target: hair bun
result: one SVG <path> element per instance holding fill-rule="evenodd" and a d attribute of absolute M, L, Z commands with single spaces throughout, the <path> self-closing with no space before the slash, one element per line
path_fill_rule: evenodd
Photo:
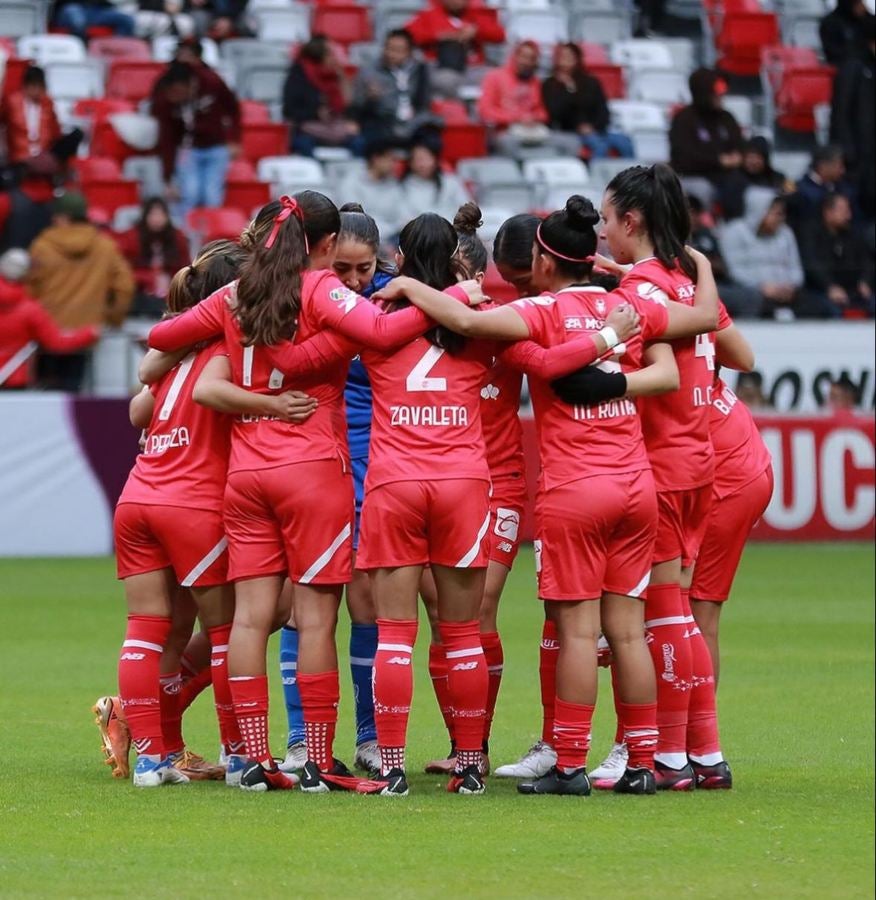
<path fill-rule="evenodd" d="M 460 207 L 455 216 L 453 222 L 454 228 L 459 232 L 470 235 L 474 235 L 483 224 L 482 217 L 482 212 L 478 205 L 473 201 L 468 201 Z"/>
<path fill-rule="evenodd" d="M 344 213 L 354 213 L 365 214 L 365 210 L 361 204 L 353 202 L 346 203 L 340 207 L 339 212 Z"/>
<path fill-rule="evenodd" d="M 594 229 L 599 222 L 600 216 L 590 200 L 580 195 L 572 195 L 566 202 L 565 210 L 570 226 L 577 230 Z"/>

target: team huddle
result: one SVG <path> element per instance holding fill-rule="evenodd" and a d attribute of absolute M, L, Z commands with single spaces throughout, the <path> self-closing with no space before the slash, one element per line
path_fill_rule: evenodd
<path fill-rule="evenodd" d="M 491 248 L 496 267 L 520 298 L 498 305 L 481 290 L 489 253 L 477 234 L 481 212 L 469 202 L 452 223 L 434 213 L 421 214 L 402 229 L 394 265 L 379 259 L 381 237 L 367 212 L 308 190 L 266 205 L 236 242 L 215 241 L 172 280 L 166 318 L 153 328 L 140 374 L 145 387 L 131 402 L 131 423 L 145 430 L 142 448 L 115 511 L 115 544 L 129 610 L 116 697 L 101 697 L 95 708 L 106 760 L 118 777 L 128 777 L 130 744 L 137 754 L 132 783 L 143 788 L 209 777 L 243 789 L 407 795 L 405 759 L 420 601 L 430 623 L 429 671 L 450 740 L 450 753 L 425 769 L 448 777 L 448 792 L 481 795 L 489 772 L 489 737 L 504 664 L 497 614 L 506 579 L 515 561 L 527 489 L 519 409 L 524 374 L 529 382 L 538 438 L 540 470 L 535 506 L 535 553 L 539 596 L 545 612 L 540 654 L 542 737 L 519 761 L 494 771 L 517 779 L 520 794 L 588 795 L 593 787 L 631 794 L 732 787 L 732 776 L 720 746 L 716 705 L 719 619 L 748 535 L 773 493 L 770 458 L 749 413 L 719 377 L 720 368 L 751 369 L 752 351 L 722 306 L 707 258 L 685 246 L 691 223 L 681 185 L 668 166 L 625 169 L 607 186 L 600 212 L 578 195 L 545 218 L 516 215 L 502 225 Z M 356 717 L 355 775 L 334 754 L 340 684 L 335 628 L 343 595 L 351 618 L 350 659 Z M 187 704 L 212 683 L 223 755 L 215 766 L 186 750 L 180 721 Z M 586 766 L 600 665 L 610 666 L 618 724 L 609 758 L 588 773 Z M 285 759 L 274 759 L 268 735 L 268 637 L 277 629 L 288 730 Z M 596 254 L 600 236 L 613 258 Z"/>

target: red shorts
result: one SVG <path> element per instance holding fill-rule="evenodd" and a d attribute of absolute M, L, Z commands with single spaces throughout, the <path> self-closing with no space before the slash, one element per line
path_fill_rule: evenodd
<path fill-rule="evenodd" d="M 519 533 L 527 498 L 527 487 L 525 477 L 502 479 L 493 480 L 490 501 L 490 523 L 488 532 L 489 548 L 489 561 L 499 563 L 511 569 L 519 551 Z"/>
<path fill-rule="evenodd" d="M 745 544 L 752 529 L 767 507 L 773 492 L 773 472 L 769 467 L 755 480 L 740 490 L 722 499 L 714 499 L 708 519 L 708 524 L 695 566 L 690 595 L 693 599 L 723 602 L 728 598 Z"/>
<path fill-rule="evenodd" d="M 681 557 L 684 567 L 691 565 L 697 558 L 707 524 L 712 501 L 712 485 L 708 484 L 699 488 L 683 491 L 662 491 L 657 493 L 659 519 L 653 561 L 654 565 Z"/>
<path fill-rule="evenodd" d="M 267 469 L 237 472 L 229 475 L 225 495 L 224 515 L 229 542 L 229 578 L 234 581 L 276 574 L 287 574 L 293 582 L 304 584 L 345 584 L 352 579 L 352 549 L 351 542 L 354 502 L 352 477 L 339 459 L 296 463 Z"/>
<path fill-rule="evenodd" d="M 360 545 L 356 565 L 358 569 L 392 568 L 401 566 L 433 564 L 456 568 L 482 568 L 487 565 L 489 547 L 486 537 L 490 519 L 489 482 L 472 479 L 450 479 L 427 481 L 404 481 L 388 483 L 367 491 L 362 512 Z"/>
<path fill-rule="evenodd" d="M 657 503 L 652 471 L 645 470 L 621 475 L 597 475 L 575 481 L 544 492 L 540 495 L 536 513 L 538 539 L 535 543 L 536 563 L 540 598 L 544 600 L 582 600 L 599 599 L 605 592 L 641 598 L 648 586 L 657 521 Z"/>
<path fill-rule="evenodd" d="M 222 516 L 215 511 L 127 502 L 117 505 L 114 518 L 114 535 L 116 548 L 118 577 L 122 579 L 166 568 L 172 568 L 179 584 L 185 587 L 209 587 L 226 583 L 228 563 L 227 545 Z"/>

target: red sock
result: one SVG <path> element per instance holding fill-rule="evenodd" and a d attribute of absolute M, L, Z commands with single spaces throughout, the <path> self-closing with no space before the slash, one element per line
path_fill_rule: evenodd
<path fill-rule="evenodd" d="M 308 758 L 318 766 L 320 770 L 325 772 L 333 769 L 333 743 L 337 721 L 337 712 L 339 700 L 339 680 L 338 669 L 320 673 L 306 673 L 298 672 L 297 681 L 300 693 L 305 729 L 305 742 Z"/>
<path fill-rule="evenodd" d="M 619 717 L 623 728 L 622 743 L 626 744 L 628 752 L 628 768 L 646 768 L 654 770 L 654 754 L 656 749 L 658 736 L 657 723 L 657 704 L 627 704 L 618 700 L 617 704 Z"/>
<path fill-rule="evenodd" d="M 439 628 L 447 662 L 448 685 L 453 711 L 453 726 L 458 758 L 462 767 L 479 762 L 482 749 L 488 689 L 488 676 L 486 662 L 480 640 L 479 625 L 477 619 L 464 622 L 439 622 Z"/>
<path fill-rule="evenodd" d="M 159 668 L 161 655 L 171 627 L 171 620 L 167 617 L 139 616 L 129 615 L 127 621 L 126 635 L 120 652 L 118 672 L 120 696 L 136 753 L 164 756 L 164 750 L 160 706 Z"/>
<path fill-rule="evenodd" d="M 454 744 L 453 723 L 453 713 L 450 698 L 447 679 L 447 667 L 444 652 L 444 647 L 439 643 L 431 643 L 429 647 L 429 672 L 436 698 L 452 745 Z"/>
<path fill-rule="evenodd" d="M 484 735 L 483 739 L 485 743 L 489 740 L 497 699 L 500 688 L 503 671 L 504 657 L 500 635 L 496 632 L 487 632 L 480 635 L 488 672 L 488 689 Z"/>
<path fill-rule="evenodd" d="M 182 733 L 182 712 L 180 704 L 180 696 L 181 676 L 179 672 L 161 675 L 159 681 L 161 687 L 160 704 L 164 750 L 165 754 L 172 754 L 184 750 L 184 741 Z"/>
<path fill-rule="evenodd" d="M 686 615 L 692 663 L 692 684 L 687 731 L 687 753 L 698 762 L 712 759 L 706 764 L 713 764 L 723 758 L 721 751 L 718 725 L 714 673 L 711 656 L 707 645 L 690 611 L 688 590 L 682 590 L 682 599 Z"/>
<path fill-rule="evenodd" d="M 274 761 L 269 748 L 268 731 L 268 711 L 269 707 L 268 680 L 266 674 L 256 676 L 240 676 L 229 678 L 229 685 L 233 701 L 234 710 L 240 731 L 245 743 L 246 753 L 249 758 L 260 763 L 267 768 L 274 768 Z"/>
<path fill-rule="evenodd" d="M 412 654 L 417 635 L 418 620 L 397 620 L 378 618 L 378 645 L 374 660 L 373 688 L 374 692 L 374 715 L 384 775 L 394 768 L 404 768 L 404 752 L 413 688 Z"/>
<path fill-rule="evenodd" d="M 208 632 L 211 643 L 211 663 L 210 670 L 212 677 L 215 707 L 219 724 L 220 739 L 227 755 L 238 755 L 244 753 L 244 744 L 234 709 L 232 695 L 228 677 L 227 654 L 231 623 L 210 628 Z"/>
<path fill-rule="evenodd" d="M 179 692 L 180 715 L 185 712 L 201 692 L 207 688 L 211 683 L 212 679 L 211 667 L 209 664 L 190 677 L 183 679 Z"/>
<path fill-rule="evenodd" d="M 682 603 L 680 586 L 675 583 L 649 586 L 645 609 L 647 638 L 657 678 L 657 721 L 659 733 L 657 754 L 674 754 L 682 765 L 680 754 L 686 755 L 688 714 L 690 698 L 691 668 L 690 642 L 685 637 L 687 629 Z"/>
<path fill-rule="evenodd" d="M 556 693 L 556 670 L 559 651 L 559 644 L 557 631 L 555 623 L 550 620 L 545 620 L 541 639 L 539 672 L 543 713 L 542 742 L 552 745 L 554 734 L 554 708 Z"/>
<path fill-rule="evenodd" d="M 590 736 L 594 706 L 585 705 L 568 702 L 556 697 L 555 702 L 555 719 L 552 743 L 557 753 L 557 767 L 560 771 L 575 769 L 585 766 L 590 745 Z"/>

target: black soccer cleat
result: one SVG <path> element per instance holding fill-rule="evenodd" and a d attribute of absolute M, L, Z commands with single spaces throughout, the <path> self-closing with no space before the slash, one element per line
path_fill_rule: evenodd
<path fill-rule="evenodd" d="M 615 793 L 621 794 L 644 795 L 655 795 L 657 789 L 654 771 L 644 768 L 627 768 L 621 777 L 615 784 L 612 789 Z"/>
<path fill-rule="evenodd" d="M 695 776 L 697 788 L 706 790 L 731 789 L 733 782 L 732 773 L 726 760 L 711 766 L 705 766 L 690 762 Z"/>
<path fill-rule="evenodd" d="M 555 766 L 543 776 L 533 781 L 519 783 L 517 787 L 518 792 L 525 795 L 546 795 L 550 794 L 570 796 L 588 796 L 591 792 L 591 784 L 585 768 L 581 767 L 568 774 L 562 772 Z"/>
<path fill-rule="evenodd" d="M 331 791 L 355 791 L 364 780 L 353 775 L 345 765 L 339 759 L 334 759 L 332 768 L 326 772 L 322 772 L 313 760 L 306 761 L 301 774 L 300 789 L 307 793 L 327 793 Z"/>
<path fill-rule="evenodd" d="M 679 769 L 675 769 L 656 761 L 655 766 L 655 775 L 657 790 L 690 791 L 696 787 L 696 780 L 692 766 L 688 764 Z"/>
<path fill-rule="evenodd" d="M 447 787 L 447 792 L 469 795 L 479 795 L 484 793 L 486 789 L 486 784 L 478 766 L 469 766 L 462 770 L 455 770 L 452 775 Z"/>
<path fill-rule="evenodd" d="M 247 791 L 264 792 L 271 790 L 289 790 L 294 789 L 296 782 L 295 778 L 282 772 L 278 769 L 267 769 L 258 762 L 251 761 L 247 765 L 240 778 L 240 788 Z"/>
<path fill-rule="evenodd" d="M 357 789 L 361 793 L 388 796 L 407 796 L 409 792 L 409 787 L 404 770 L 398 768 L 394 768 L 385 775 L 378 775 Z"/>

